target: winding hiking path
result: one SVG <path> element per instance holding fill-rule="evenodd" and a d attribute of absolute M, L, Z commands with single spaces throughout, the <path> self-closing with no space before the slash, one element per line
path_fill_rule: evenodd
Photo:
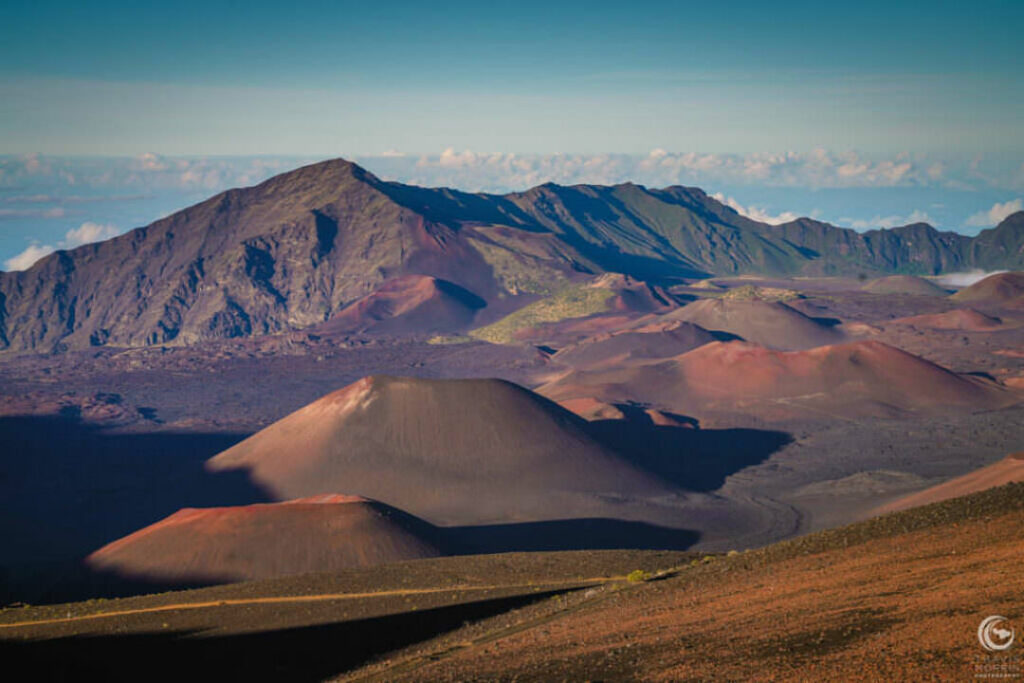
<path fill-rule="evenodd" d="M 215 607 L 264 604 L 281 604 L 395 597 L 453 592 L 486 591 L 526 588 L 545 589 L 564 587 L 581 587 L 625 580 L 626 576 L 611 576 L 576 579 L 569 581 L 483 585 L 458 585 L 446 587 L 351 593 L 340 593 L 236 599 L 225 599 L 178 603 L 52 618 L 0 623 L 0 630 L 43 625 L 59 624 L 143 614 L 206 609 Z"/>

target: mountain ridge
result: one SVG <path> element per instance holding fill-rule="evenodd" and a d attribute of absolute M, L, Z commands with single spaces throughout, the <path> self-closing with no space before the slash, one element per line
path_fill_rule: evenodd
<path fill-rule="evenodd" d="M 394 277 L 417 274 L 453 283 L 490 304 L 545 295 L 582 276 L 616 272 L 654 281 L 734 274 L 823 275 L 899 272 L 929 274 L 973 267 L 1019 269 L 1024 267 L 1024 211 L 973 237 L 938 231 L 926 223 L 862 233 L 804 218 L 774 227 L 746 218 L 699 189 L 680 186 L 652 189 L 630 183 L 609 186 L 544 184 L 522 192 L 501 195 L 419 187 L 386 181 L 353 163 L 337 158 L 284 173 L 251 187 L 233 189 L 107 241 L 54 252 L 25 271 L 0 272 L 0 350 L 49 351 L 108 345 L 131 347 L 275 333 L 317 325 Z"/>

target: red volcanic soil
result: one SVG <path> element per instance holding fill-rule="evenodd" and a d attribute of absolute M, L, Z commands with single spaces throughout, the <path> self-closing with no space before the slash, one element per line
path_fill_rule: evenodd
<path fill-rule="evenodd" d="M 964 309 L 955 309 L 944 313 L 928 314 L 896 319 L 887 321 L 891 324 L 898 324 L 945 330 L 982 331 L 992 331 L 1001 327 L 1003 323 L 1000 319 L 986 315 L 970 308 Z"/>
<path fill-rule="evenodd" d="M 626 498 L 665 494 L 666 484 L 640 471 L 590 437 L 584 421 L 552 402 L 514 384 L 499 380 L 432 380 L 377 376 L 362 379 L 289 415 L 207 462 L 210 470 L 248 469 L 255 482 L 282 500 L 343 489 L 389 503 L 436 524 L 470 524 L 616 515 L 607 497 Z"/>
<path fill-rule="evenodd" d="M 1008 304 L 1015 306 L 1024 304 L 1024 272 L 1007 272 L 992 275 L 954 294 L 950 298 L 957 301 Z"/>
<path fill-rule="evenodd" d="M 1019 486 L 981 498 L 970 497 L 789 541 L 762 549 L 685 565 L 652 581 L 551 601 L 550 607 L 521 610 L 514 617 L 456 631 L 402 657 L 355 672 L 351 678 L 399 681 L 557 680 L 584 681 L 949 681 L 1013 675 L 1018 654 L 993 655 L 982 649 L 976 636 L 980 622 L 991 613 L 1006 613 L 1020 638 L 1020 586 L 1024 580 L 1024 513 Z"/>
<path fill-rule="evenodd" d="M 574 367 L 588 367 L 610 361 L 621 361 L 634 359 L 666 358 L 682 354 L 713 341 L 715 336 L 696 324 L 678 321 L 659 323 L 595 336 L 563 348 L 553 356 L 555 360 Z"/>
<path fill-rule="evenodd" d="M 809 317 L 787 305 L 779 302 L 752 301 L 729 299 L 704 299 L 667 314 L 664 318 L 689 322 L 711 331 L 724 332 L 738 336 L 744 340 L 770 348 L 790 350 L 796 350 L 837 343 L 843 339 L 843 335 L 836 330 Z"/>
<path fill-rule="evenodd" d="M 880 515 L 938 502 L 967 495 L 1013 482 L 1024 482 L 1024 451 L 1011 455 L 993 464 L 968 473 L 935 486 L 899 499 L 872 510 L 871 515 Z"/>
<path fill-rule="evenodd" d="M 478 309 L 486 306 L 483 301 L 465 289 L 446 281 L 419 275 L 408 275 L 390 279 L 374 292 L 350 304 L 324 323 L 315 327 L 312 331 L 326 335 L 356 332 L 372 332 L 396 334 L 424 333 L 465 329 L 470 325 Z"/>
<path fill-rule="evenodd" d="M 872 280 L 861 288 L 867 292 L 879 294 L 905 294 L 935 296 L 947 296 L 949 291 L 924 278 L 907 275 L 895 275 Z"/>
<path fill-rule="evenodd" d="M 860 341 L 802 351 L 781 352 L 742 342 L 714 342 L 669 360 L 583 371 L 574 371 L 540 388 L 539 392 L 561 402 L 582 396 L 610 403 L 623 403 L 631 400 L 652 403 L 680 413 L 692 415 L 725 410 L 758 415 L 769 419 L 821 413 L 840 418 L 908 412 L 942 411 L 955 408 L 981 410 L 1017 403 L 1021 397 L 994 383 L 974 377 L 959 375 L 911 354 L 879 342 Z"/>
<path fill-rule="evenodd" d="M 214 581 L 219 582 L 267 578 L 372 566 L 383 563 L 440 556 L 442 552 L 430 537 L 430 526 L 392 507 L 356 496 L 332 494 L 294 500 L 283 503 L 196 509 L 187 507 L 162 520 L 111 543 L 91 554 L 86 561 L 92 569 L 113 573 L 126 578 L 166 582 Z"/>

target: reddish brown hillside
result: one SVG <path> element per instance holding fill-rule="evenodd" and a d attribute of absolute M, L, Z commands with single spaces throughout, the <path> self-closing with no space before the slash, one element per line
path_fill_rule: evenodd
<path fill-rule="evenodd" d="M 872 280 L 865 284 L 862 289 L 867 292 L 878 294 L 904 294 L 928 296 L 946 296 L 949 292 L 927 279 L 915 276 L 905 275 L 895 275 Z"/>
<path fill-rule="evenodd" d="M 558 361 L 574 367 L 587 367 L 614 360 L 664 358 L 680 355 L 715 340 L 714 335 L 699 326 L 688 322 L 673 321 L 668 323 L 658 323 L 594 336 L 561 349 L 553 358 Z"/>
<path fill-rule="evenodd" d="M 162 520 L 111 543 L 90 555 L 86 562 L 92 569 L 113 573 L 121 577 L 158 582 L 225 582 L 338 570 L 442 555 L 428 525 L 391 507 L 356 496 L 324 495 L 281 503 L 212 508 L 185 508 Z"/>
<path fill-rule="evenodd" d="M 936 329 L 949 330 L 978 331 L 990 331 L 998 329 L 1002 326 L 1002 320 L 981 313 L 973 309 L 955 309 L 944 313 L 928 314 L 895 319 L 887 322 L 894 324 L 899 324 Z"/>
<path fill-rule="evenodd" d="M 792 352 L 781 352 L 742 342 L 714 342 L 670 360 L 584 371 L 575 371 L 538 389 L 542 394 L 559 401 L 587 397 L 610 403 L 644 401 L 692 416 L 718 410 L 736 411 L 771 418 L 818 415 L 839 419 L 906 412 L 938 412 L 954 409 L 984 410 L 1019 402 L 1020 396 L 991 382 L 954 373 L 923 359 L 880 342 L 863 341 Z"/>
<path fill-rule="evenodd" d="M 469 326 L 478 310 L 487 304 L 461 287 L 432 277 L 417 275 L 408 275 L 388 280 L 374 292 L 350 304 L 324 323 L 315 327 L 312 331 L 323 334 L 332 334 L 354 332 L 420 333 L 458 330 Z"/>
<path fill-rule="evenodd" d="M 981 280 L 951 296 L 955 301 L 970 302 L 979 302 L 1009 304 L 1019 304 L 1024 303 L 1024 272 L 1007 272 L 995 274 Z"/>
<path fill-rule="evenodd" d="M 790 350 L 803 349 L 835 343 L 842 340 L 842 334 L 834 329 L 811 318 L 783 303 L 754 300 L 722 299 L 705 299 L 690 304 L 665 316 L 666 318 L 690 322 L 711 331 L 724 332 L 735 335 L 746 341 L 770 348 Z"/>
<path fill-rule="evenodd" d="M 609 496 L 621 501 L 666 493 L 665 484 L 636 469 L 587 435 L 584 421 L 550 401 L 516 385 L 498 380 L 431 380 L 390 377 L 369 377 L 304 407 L 208 461 L 211 470 L 246 469 L 257 483 L 283 500 L 344 489 L 387 503 L 438 524 L 467 524 L 537 520 L 593 516 L 619 517 L 625 507 L 610 502 Z"/>
<path fill-rule="evenodd" d="M 925 505 L 974 493 L 1013 482 L 1024 482 L 1024 452 L 1013 454 L 995 463 L 881 506 L 872 512 L 872 514 L 883 514 Z"/>
<path fill-rule="evenodd" d="M 375 674 L 379 679 L 429 681 L 495 680 L 792 681 L 876 681 L 969 680 L 1004 677 L 1018 665 L 1018 644 L 1005 653 L 987 652 L 978 641 L 979 624 L 990 614 L 1005 615 L 1020 638 L 1022 606 L 1019 587 L 1024 581 L 1024 515 L 1020 485 L 934 506 L 925 511 L 892 516 L 739 554 L 686 565 L 656 581 L 580 596 L 569 608 L 526 611 L 514 619 L 492 620 L 487 629 L 464 628 L 407 657 L 369 666 L 352 677 Z"/>

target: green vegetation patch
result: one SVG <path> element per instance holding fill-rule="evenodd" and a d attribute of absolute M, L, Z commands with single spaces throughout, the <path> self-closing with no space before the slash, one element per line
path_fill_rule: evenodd
<path fill-rule="evenodd" d="M 629 573 L 626 578 L 628 582 L 635 583 L 640 583 L 648 581 L 654 576 L 649 572 L 641 569 L 637 569 Z"/>
<path fill-rule="evenodd" d="M 557 290 L 557 285 L 565 278 L 560 272 L 547 266 L 541 258 L 523 251 L 474 239 L 472 243 L 492 269 L 496 280 L 502 289 L 514 296 L 521 294 L 535 294 L 546 296 L 554 294 Z"/>
<path fill-rule="evenodd" d="M 610 300 L 615 294 L 611 290 L 583 285 L 578 285 L 565 288 L 551 296 L 528 305 L 490 325 L 474 330 L 469 333 L 474 338 L 494 343 L 510 343 L 514 341 L 516 332 L 539 324 L 557 322 L 572 318 L 582 317 L 606 311 Z"/>
<path fill-rule="evenodd" d="M 722 294 L 721 298 L 734 300 L 753 301 L 784 302 L 804 298 L 800 292 L 791 289 L 767 287 L 759 287 L 752 285 L 741 285 L 743 286 L 733 288 Z"/>
<path fill-rule="evenodd" d="M 427 344 L 436 345 L 450 345 L 466 343 L 476 341 L 472 338 L 464 335 L 437 335 L 427 339 Z"/>

